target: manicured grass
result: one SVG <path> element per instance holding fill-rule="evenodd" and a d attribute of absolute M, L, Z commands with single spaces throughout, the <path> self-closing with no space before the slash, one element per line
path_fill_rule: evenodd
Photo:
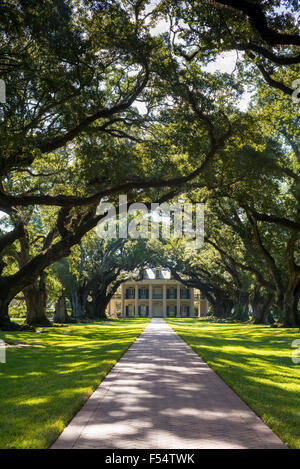
<path fill-rule="evenodd" d="M 193 319 L 168 319 L 167 322 L 218 375 L 235 391 L 290 448 L 300 449 L 300 364 L 294 364 L 291 359 L 292 350 L 291 345 L 293 340 L 300 339 L 300 332 L 296 329 L 274 329 L 267 326 L 260 326 L 237 324 L 223 324 Z"/>
<path fill-rule="evenodd" d="M 6 364 L 0 363 L 0 448 L 47 448 L 57 437 L 66 425 L 105 376 L 142 331 L 150 320 L 144 319 L 119 319 L 101 323 L 81 324 L 55 328 L 46 328 L 50 333 L 7 332 L 0 332 L 0 338 L 10 343 L 25 343 L 33 347 L 19 348 L 7 348 Z"/>

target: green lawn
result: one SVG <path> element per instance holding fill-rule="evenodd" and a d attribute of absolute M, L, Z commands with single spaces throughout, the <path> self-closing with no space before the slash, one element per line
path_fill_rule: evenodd
<path fill-rule="evenodd" d="M 142 331 L 149 321 L 145 319 L 130 320 L 120 319 L 106 322 L 84 325 L 80 324 L 56 328 L 47 328 L 50 332 L 46 333 L 11 332 L 7 333 L 0 332 L 0 338 L 10 343 L 24 343 L 32 345 L 33 347 L 7 349 L 6 364 L 0 363 L 0 448 L 47 448 L 53 442 L 91 393 Z"/>
<path fill-rule="evenodd" d="M 294 364 L 291 359 L 292 350 L 291 345 L 292 341 L 300 337 L 299 331 L 294 329 L 275 329 L 265 326 L 214 323 L 195 319 L 167 319 L 168 323 L 221 378 L 247 403 L 290 448 L 300 449 L 300 364 Z"/>

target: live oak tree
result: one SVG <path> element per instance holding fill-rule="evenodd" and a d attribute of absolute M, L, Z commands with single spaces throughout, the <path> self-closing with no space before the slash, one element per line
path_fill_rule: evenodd
<path fill-rule="evenodd" d="M 152 198 L 151 188 L 176 188 L 187 183 L 197 176 L 218 150 L 223 147 L 232 130 L 231 125 L 222 108 L 223 122 L 219 121 L 221 114 L 211 97 L 204 97 L 205 86 L 201 95 L 201 80 L 195 76 L 192 83 L 184 84 L 184 70 L 178 73 L 181 65 L 170 58 L 161 40 L 152 38 L 138 14 L 137 5 L 133 8 L 135 15 L 128 14 L 129 2 L 100 3 L 92 2 L 74 7 L 73 2 L 56 1 L 57 10 L 43 20 L 47 33 L 40 42 L 40 28 L 31 27 L 33 18 L 43 7 L 50 8 L 48 2 L 32 9 L 21 2 L 16 8 L 11 3 L 3 25 L 7 26 L 10 14 L 15 22 L 18 17 L 20 22 L 14 31 L 8 27 L 4 54 L 14 57 L 17 49 L 25 50 L 23 60 L 15 67 L 4 71 L 9 91 L 7 104 L 2 107 L 1 174 L 0 209 L 9 215 L 13 229 L 1 237 L 2 252 L 19 238 L 22 231 L 22 209 L 39 205 L 56 208 L 53 213 L 53 225 L 45 239 L 46 245 L 12 276 L 3 275 L 1 279 L 1 328 L 12 327 L 7 314 L 8 304 L 17 293 L 35 282 L 40 273 L 57 260 L 69 254 L 72 246 L 80 242 L 83 235 L 95 226 L 102 217 L 96 216 L 96 206 L 102 198 L 128 192 L 132 201 L 143 200 L 144 194 Z M 164 122 L 163 114 L 146 116 L 151 126 L 144 129 L 145 117 L 141 117 L 133 105 L 137 98 L 153 99 L 154 105 L 167 97 L 171 90 L 177 101 L 175 107 L 185 106 L 199 134 L 202 138 L 196 161 L 191 162 L 189 174 L 181 169 L 173 171 L 172 177 L 162 177 L 167 158 L 161 168 L 161 174 L 151 171 L 146 161 L 159 162 L 167 143 L 155 144 L 150 132 L 157 138 L 157 130 L 151 127 L 153 120 Z M 64 187 L 54 180 L 59 170 L 52 162 L 61 158 L 67 163 L 61 175 L 65 182 Z M 11 185 L 17 179 L 23 184 L 31 176 L 29 187 L 20 191 Z M 153 88 L 165 80 L 166 86 L 163 92 L 147 91 L 150 81 Z M 120 171 L 123 154 L 131 155 L 130 163 Z M 164 190 L 155 192 L 157 201 L 170 197 Z M 145 138 L 151 141 L 142 149 L 138 146 Z M 62 29 L 58 29 L 62 12 L 65 24 Z M 167 62 L 158 70 L 159 56 Z M 194 100 L 201 98 L 201 108 L 197 108 Z M 214 83 L 211 88 L 213 94 L 219 91 Z M 159 129 L 160 141 L 166 139 Z M 138 156 L 139 152 L 145 156 L 143 162 Z M 150 57 L 154 49 L 156 54 L 155 60 Z M 141 9 L 145 2 L 140 2 Z"/>
<path fill-rule="evenodd" d="M 128 202 L 164 201 L 197 187 L 206 197 L 231 198 L 244 213 L 243 223 L 252 233 L 251 241 L 260 252 L 258 261 L 271 276 L 277 299 L 283 295 L 282 311 L 292 310 L 287 305 L 293 303 L 293 313 L 284 313 L 283 323 L 288 325 L 295 312 L 298 294 L 297 268 L 299 222 L 296 202 L 299 184 L 298 168 L 283 149 L 288 145 L 298 159 L 297 112 L 290 112 L 292 89 L 290 83 L 298 77 L 299 41 L 293 17 L 295 2 L 287 2 L 288 10 L 277 12 L 278 1 L 258 2 L 160 2 L 150 13 L 148 1 L 80 2 L 62 0 L 35 2 L 7 1 L 0 20 L 5 39 L 0 49 L 0 73 L 7 83 L 7 104 L 1 106 L 0 208 L 9 218 L 9 229 L 3 230 L 0 239 L 1 270 L 0 287 L 0 328 L 16 327 L 9 322 L 8 305 L 14 296 L 34 284 L 51 264 L 70 254 L 71 250 L 102 217 L 95 212 L 101 199 L 117 202 L 119 194 L 128 193 Z M 6 265 L 28 231 L 27 211 L 42 206 L 49 214 L 49 221 L 42 238 L 33 247 L 30 242 L 27 262 L 11 270 Z M 242 50 L 235 73 L 207 73 L 202 67 L 226 50 Z M 261 92 L 251 112 L 243 113 L 236 106 L 246 81 Z M 276 250 L 268 235 L 270 225 L 279 242 L 282 233 L 285 247 L 274 261 L 280 271 L 285 256 L 280 282 L 268 253 L 273 257 Z M 155 37 L 150 29 L 160 17 L 167 18 L 170 31 Z M 270 124 L 275 130 L 267 159 L 263 156 Z M 146 108 L 146 114 L 140 113 L 136 103 L 140 100 Z M 261 192 L 255 190 L 256 200 L 251 195 L 256 185 L 262 183 Z M 278 123 L 268 121 L 268 108 Z M 273 194 L 281 194 L 277 204 L 272 202 Z M 287 189 L 276 192 L 276 184 Z"/>
<path fill-rule="evenodd" d="M 291 140 L 296 133 L 293 133 L 294 111 L 282 113 L 289 133 L 288 139 L 280 138 L 280 128 L 270 121 L 267 126 L 263 107 L 260 102 L 260 108 L 253 107 L 248 122 L 246 136 L 242 125 L 240 129 L 240 137 L 232 138 L 225 151 L 220 151 L 212 163 L 200 176 L 187 195 L 191 202 L 206 202 L 206 241 L 216 249 L 227 265 L 222 267 L 224 271 L 229 270 L 240 284 L 238 290 L 245 299 L 245 318 L 249 300 L 255 308 L 253 319 L 258 323 L 268 321 L 271 307 L 275 306 L 280 314 L 280 323 L 289 327 L 299 325 L 298 305 L 299 297 L 299 269 L 298 265 L 299 247 L 299 194 L 298 187 L 299 179 L 296 140 Z M 251 283 L 246 279 L 239 281 L 236 275 L 243 276 L 243 272 L 252 275 Z M 262 125 L 259 132 L 253 120 L 254 116 Z M 288 110 L 292 106 L 291 101 L 283 103 Z M 266 109 L 271 105 L 267 100 Z M 244 310 L 240 303 L 239 311 Z"/>
<path fill-rule="evenodd" d="M 180 240 L 173 240 L 163 241 L 158 245 L 152 246 L 153 252 L 158 251 L 160 261 L 167 267 L 169 267 L 174 277 L 187 286 L 200 290 L 208 300 L 211 306 L 211 312 L 215 318 L 229 318 L 240 321 L 245 321 L 249 319 L 249 291 L 250 287 L 249 276 L 237 266 L 232 264 L 225 256 L 209 244 L 206 239 L 204 245 L 198 250 L 192 249 L 187 245 L 187 240 L 184 238 Z M 232 242 L 232 236 L 228 238 L 224 229 L 222 231 L 224 242 Z M 235 248 L 238 252 L 238 244 L 235 244 Z"/>
<path fill-rule="evenodd" d="M 236 54 L 236 70 L 250 85 L 257 80 L 257 76 L 269 86 L 284 94 L 291 96 L 296 89 L 292 85 L 293 81 L 299 78 L 300 65 L 300 37 L 297 24 L 298 2 L 293 0 L 285 2 L 284 8 L 280 8 L 282 2 L 275 0 L 254 2 L 247 0 L 201 1 L 195 0 L 174 2 L 166 0 L 160 2 L 157 8 L 157 14 L 169 19 L 173 38 L 172 44 L 176 52 L 189 62 L 199 59 L 206 64 L 216 59 L 220 54 L 230 51 Z"/>
<path fill-rule="evenodd" d="M 72 245 L 79 243 L 83 235 L 97 224 L 101 217 L 95 213 L 98 198 L 89 197 L 85 198 L 65 195 L 63 201 L 67 200 L 61 209 L 52 207 L 52 223 L 44 237 L 44 243 L 40 245 L 40 249 L 19 271 L 10 277 L 4 274 L 3 279 L 3 284 L 10 285 L 12 290 L 4 289 L 5 295 L 3 307 L 4 316 L 7 316 L 7 306 L 11 298 L 28 285 L 33 284 L 37 276 L 48 266 L 60 258 L 69 254 Z M 5 258 L 5 247 L 19 239 L 24 230 L 21 209 L 6 209 L 15 228 L 9 233 L 3 234 L 3 252 Z M 18 175 L 17 179 L 13 176 L 6 180 L 6 190 L 11 188 L 11 194 L 18 190 L 19 186 L 27 183 L 27 193 L 36 189 L 35 177 L 43 178 L 46 173 L 40 173 L 39 175 L 35 172 L 24 180 L 24 176 Z M 157 145 L 157 156 L 162 160 L 156 166 L 163 172 L 167 162 L 165 149 L 167 145 L 163 140 L 171 139 L 176 132 L 174 127 L 166 135 L 162 134 L 161 139 L 162 143 Z M 192 171 L 193 165 L 191 165 L 191 176 L 186 177 L 180 174 L 184 170 L 179 168 L 178 176 L 171 179 L 161 179 L 157 185 L 176 186 L 182 184 L 192 178 L 199 170 Z M 71 178 L 74 173 L 72 162 L 65 166 L 62 176 L 65 181 L 70 181 L 69 188 L 74 187 L 75 191 L 81 190 L 77 178 Z M 135 150 L 126 144 L 111 145 L 111 158 L 118 155 L 113 151 L 117 148 L 136 156 L 143 148 L 137 144 Z M 144 147 L 142 167 L 146 164 L 147 159 L 151 160 L 154 144 L 151 142 Z M 17 204 L 21 207 L 23 202 L 30 207 L 33 202 L 33 198 L 29 195 L 25 195 L 23 201 Z M 38 190 L 44 186 L 52 192 L 51 176 L 47 177 L 46 183 L 40 185 Z M 134 201 L 143 200 L 143 194 L 134 191 L 132 196 Z M 83 204 L 87 199 L 87 208 L 79 207 L 74 210 L 72 206 L 78 204 Z M 160 198 L 155 199 L 149 190 L 149 198 L 157 201 L 164 200 L 165 196 L 161 194 Z M 208 157 L 212 156 L 219 144 L 217 140 L 212 151 L 208 151 Z M 83 181 L 87 179 L 81 179 L 82 188 L 89 190 L 89 186 Z M 153 179 L 145 185 L 156 186 L 156 179 Z M 77 169 L 80 176 L 86 169 L 86 165 L 82 171 L 80 165 Z M 48 200 L 51 205 L 56 196 L 50 196 Z M 178 156 L 173 155 L 175 170 Z M 191 148 L 191 152 L 195 150 L 195 143 Z M 102 172 L 107 171 L 104 163 Z M 143 183 L 138 183 L 136 187 L 143 186 Z M 68 204 L 71 199 L 72 207 Z M 47 171 L 51 168 L 48 164 Z M 172 195 L 172 190 L 167 196 Z M 60 184 L 56 183 L 56 189 Z M 159 128 L 156 133 L 160 134 Z M 63 154 L 57 155 L 62 158 Z M 202 170 L 202 165 L 198 168 Z"/>
<path fill-rule="evenodd" d="M 84 8 L 75 9 L 71 2 L 57 1 L 54 8 L 51 2 L 42 2 L 38 5 L 8 2 L 3 18 L 3 27 L 6 32 L 2 54 L 10 63 L 16 60 L 16 52 L 23 51 L 21 58 L 13 68 L 6 67 L 4 71 L 8 92 L 7 104 L 2 107 L 1 142 L 1 209 L 11 216 L 14 228 L 9 234 L 3 233 L 0 247 L 4 249 L 22 235 L 22 224 L 15 220 L 15 212 L 22 196 L 29 197 L 28 192 L 18 193 L 17 200 L 7 191 L 7 184 L 16 172 L 25 171 L 35 177 L 34 165 L 43 162 L 43 176 L 48 178 L 49 154 L 65 146 L 95 122 L 102 121 L 105 130 L 110 124 L 109 118 L 129 108 L 144 86 L 148 77 L 145 60 L 146 48 L 144 40 L 139 40 L 124 10 L 119 5 L 103 8 L 95 2 L 91 7 L 89 19 Z M 27 263 L 13 276 L 1 278 L 1 327 L 10 327 L 6 307 L 16 292 L 35 282 L 37 277 L 48 265 L 69 252 L 70 247 L 81 239 L 82 235 L 96 223 L 92 215 L 94 210 L 90 208 L 86 211 L 78 210 L 72 221 L 77 217 L 76 229 L 53 247 L 51 243 L 55 237 L 54 231 L 50 232 L 45 249 Z M 66 225 L 74 201 L 64 200 L 64 209 L 57 216 L 56 231 L 67 235 Z M 36 189 L 31 191 L 31 200 L 25 200 L 25 206 L 38 204 L 44 188 L 37 185 Z M 111 35 L 112 22 L 117 16 L 121 34 L 115 42 Z M 131 77 L 123 70 L 127 67 L 138 68 L 137 76 Z M 48 182 L 46 198 L 50 205 L 56 205 L 49 194 Z M 115 73 L 115 84 L 110 78 Z M 39 21 L 39 12 L 44 20 Z M 129 42 L 124 45 L 125 36 Z"/>
<path fill-rule="evenodd" d="M 59 261 L 53 268 L 63 288 L 64 294 L 70 302 L 72 309 L 72 316 L 77 319 L 88 318 L 97 320 L 106 318 L 106 310 L 110 300 L 121 284 L 133 276 L 138 276 L 140 270 L 146 262 L 145 257 L 145 243 L 142 239 L 138 240 L 118 239 L 102 239 L 92 232 L 84 238 L 79 249 L 75 249 L 69 258 Z"/>
<path fill-rule="evenodd" d="M 299 188 L 298 130 L 295 125 L 296 121 L 295 112 L 291 103 L 284 100 L 278 104 L 279 109 L 285 105 L 285 110 L 281 112 L 281 118 L 280 122 L 274 122 L 275 117 L 269 118 L 268 124 L 265 123 L 263 128 L 268 136 L 272 135 L 276 142 L 269 143 L 264 155 L 259 151 L 253 159 L 260 162 L 259 170 L 262 176 L 256 175 L 256 184 L 243 189 L 238 195 L 234 194 L 247 217 L 247 222 L 249 223 L 253 241 L 259 251 L 258 253 L 271 275 L 271 281 L 273 288 L 265 297 L 265 304 L 268 305 L 271 300 L 273 290 L 276 305 L 280 315 L 280 323 L 286 326 L 296 326 L 300 323 L 298 311 L 299 291 Z M 267 99 L 264 104 L 260 103 L 259 114 L 263 113 L 274 105 Z M 262 122 L 266 122 L 266 115 Z"/>
<path fill-rule="evenodd" d="M 281 324 L 290 327 L 299 325 L 298 305 L 299 297 L 299 257 L 298 200 L 293 189 L 294 185 L 294 178 L 288 178 L 285 170 L 279 166 L 284 159 L 282 152 L 279 148 L 270 143 L 263 152 L 256 152 L 244 148 L 243 152 L 231 151 L 231 174 L 218 173 L 215 167 L 214 181 L 210 188 L 211 193 L 206 193 L 205 198 L 211 200 L 211 210 L 206 213 L 211 214 L 217 221 L 209 220 L 206 233 L 207 241 L 234 266 L 253 274 L 257 283 L 254 287 L 256 294 L 256 304 L 259 308 L 258 314 L 263 322 L 273 301 L 280 314 L 279 320 Z M 262 304 L 258 305 L 258 288 L 263 290 Z M 236 256 L 240 252 L 238 246 L 241 241 L 243 246 L 242 257 Z M 231 235 L 227 236 L 225 226 L 232 231 Z M 257 166 L 258 156 L 261 166 Z M 210 184 L 207 178 L 207 189 Z"/>
<path fill-rule="evenodd" d="M 249 315 L 249 303 L 252 307 L 252 320 L 256 323 L 264 323 L 269 321 L 270 308 L 273 302 L 266 307 L 265 300 L 262 289 L 266 290 L 274 301 L 273 289 L 274 291 L 274 286 L 270 280 L 270 276 L 268 271 L 261 260 L 259 251 L 252 238 L 251 228 L 245 219 L 244 215 L 238 206 L 225 200 L 214 202 L 214 214 L 216 218 L 216 225 L 223 227 L 220 229 L 209 230 L 206 236 L 206 242 L 218 253 L 222 260 L 221 267 L 223 271 L 228 271 L 236 285 L 236 290 L 232 297 L 234 305 L 234 318 L 241 320 L 247 320 Z"/>
<path fill-rule="evenodd" d="M 211 314 L 216 318 L 222 319 L 230 317 L 234 306 L 233 295 L 236 290 L 228 272 L 224 268 L 220 267 L 220 260 L 213 251 L 206 246 L 199 254 L 191 252 L 185 256 L 182 256 L 182 249 L 180 249 L 176 256 L 172 256 L 172 259 L 169 265 L 174 277 L 185 285 L 199 290 L 207 299 L 211 307 Z"/>
<path fill-rule="evenodd" d="M 131 241 L 120 239 L 101 243 L 102 245 L 101 260 L 96 267 L 89 280 L 89 294 L 90 300 L 86 305 L 88 317 L 95 319 L 102 319 L 106 318 L 106 310 L 109 302 L 117 291 L 121 284 L 129 279 L 138 279 L 140 275 L 141 270 L 146 263 L 144 257 L 144 247 L 145 243 L 142 240 L 138 241 Z"/>
<path fill-rule="evenodd" d="M 37 213 L 30 210 L 23 211 L 23 215 L 22 219 L 18 218 L 18 223 L 22 230 L 17 241 L 12 245 L 6 248 L 5 254 L 3 258 L 7 261 L 2 263 L 2 271 L 3 275 L 13 275 L 25 265 L 41 249 L 45 247 L 45 240 L 48 227 L 46 217 L 42 217 Z M 47 271 L 41 271 L 34 281 L 22 290 L 22 292 L 26 306 L 26 323 L 29 325 L 50 325 L 46 312 L 47 302 L 47 290 L 46 286 L 47 276 Z M 1 225 L 4 226 L 6 220 L 2 218 Z"/>

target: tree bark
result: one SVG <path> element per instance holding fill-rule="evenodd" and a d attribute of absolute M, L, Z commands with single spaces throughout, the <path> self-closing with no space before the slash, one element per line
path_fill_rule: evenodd
<path fill-rule="evenodd" d="M 271 308 L 274 298 L 274 294 L 270 293 L 267 298 L 266 298 L 260 302 L 257 303 L 255 309 L 253 309 L 253 324 L 272 324 L 275 322 L 274 321 L 271 317 Z"/>
<path fill-rule="evenodd" d="M 222 319 L 226 319 L 230 317 L 232 308 L 233 306 L 233 301 L 230 299 L 222 297 L 218 295 L 217 294 L 215 299 L 212 303 L 213 309 L 213 313 L 214 317 Z"/>
<path fill-rule="evenodd" d="M 3 331 L 12 330 L 18 330 L 19 328 L 17 324 L 12 323 L 9 317 L 8 311 L 8 307 L 10 302 L 10 300 L 1 295 L 0 300 L 0 330 L 5 330 Z"/>
<path fill-rule="evenodd" d="M 5 286 L 4 288 L 0 288 L 0 330 L 7 331 L 16 331 L 20 330 L 27 331 L 34 331 L 33 327 L 26 324 L 24 325 L 20 325 L 16 323 L 11 321 L 9 315 L 9 305 L 15 295 L 10 292 L 9 286 L 4 284 Z"/>
<path fill-rule="evenodd" d="M 67 296 L 70 302 L 71 306 L 71 314 L 72 318 L 76 319 L 80 317 L 80 311 L 79 299 L 77 293 L 78 292 L 73 292 L 73 293 Z"/>
<path fill-rule="evenodd" d="M 92 301 L 91 302 L 87 302 L 86 306 L 87 316 L 95 320 L 103 320 L 107 319 L 106 313 L 106 309 L 110 299 L 103 295 L 99 295 L 99 296 L 94 297 Z"/>
<path fill-rule="evenodd" d="M 300 327 L 300 318 L 298 313 L 298 309 L 299 289 L 300 281 L 298 278 L 298 273 L 299 272 L 295 271 L 290 274 L 287 286 L 285 290 L 279 290 L 278 295 L 279 319 L 279 325 L 283 327 Z"/>
<path fill-rule="evenodd" d="M 248 320 L 249 320 L 249 296 L 248 292 L 244 292 L 240 291 L 234 300 L 234 310 L 232 318 L 239 321 L 244 322 Z"/>
<path fill-rule="evenodd" d="M 284 296 L 282 304 L 280 311 L 279 320 L 280 325 L 284 327 L 288 327 L 292 328 L 300 326 L 300 322 L 297 305 L 298 307 L 298 301 L 296 297 L 293 295 L 289 294 Z"/>
<path fill-rule="evenodd" d="M 275 296 L 274 292 L 269 291 L 266 296 L 260 292 L 261 286 L 255 287 L 255 289 L 250 299 L 250 303 L 252 308 L 253 315 L 252 316 L 252 324 L 273 324 L 274 320 L 271 317 L 271 307 L 274 301 L 274 296 Z"/>
<path fill-rule="evenodd" d="M 67 313 L 66 306 L 65 296 L 63 295 L 61 295 L 57 302 L 55 306 L 54 321 L 56 323 L 60 323 L 64 324 L 69 322 L 69 317 Z"/>
<path fill-rule="evenodd" d="M 71 314 L 72 318 L 77 319 L 83 319 L 86 315 L 86 306 L 87 302 L 88 292 L 84 287 L 80 287 L 76 290 L 70 295 L 68 297 L 70 301 L 71 305 L 72 312 Z"/>
<path fill-rule="evenodd" d="M 17 324 L 11 322 L 7 312 L 9 303 L 18 293 L 35 284 L 36 280 L 41 274 L 45 268 L 62 258 L 68 256 L 73 245 L 79 244 L 84 234 L 94 227 L 99 219 L 98 217 L 92 217 L 84 220 L 77 228 L 76 233 L 64 237 L 59 241 L 52 245 L 47 247 L 32 259 L 27 259 L 18 272 L 8 277 L 4 277 L 0 278 L 0 326 L 6 330 L 20 330 Z"/>
<path fill-rule="evenodd" d="M 51 326 L 51 323 L 48 318 L 46 312 L 46 303 L 47 299 L 46 284 L 46 275 L 43 271 L 40 275 L 40 279 L 24 289 L 23 291 L 27 309 L 26 318 L 26 323 L 30 325 L 39 326 Z"/>

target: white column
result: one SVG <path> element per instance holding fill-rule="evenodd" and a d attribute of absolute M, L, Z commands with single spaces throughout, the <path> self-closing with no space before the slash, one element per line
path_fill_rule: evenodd
<path fill-rule="evenodd" d="M 177 312 L 176 316 L 179 317 L 180 317 L 180 286 L 178 283 L 177 288 Z"/>
<path fill-rule="evenodd" d="M 135 285 L 135 317 L 138 317 L 138 285 Z"/>
<path fill-rule="evenodd" d="M 192 288 L 190 288 L 190 317 L 194 317 L 195 316 L 194 311 L 194 289 Z"/>
<path fill-rule="evenodd" d="M 202 300 L 200 300 L 200 316 L 205 316 L 207 314 L 208 308 L 208 303 L 206 299 Z"/>
<path fill-rule="evenodd" d="M 124 317 L 125 317 L 125 286 L 123 283 L 121 286 L 121 316 Z"/>
<path fill-rule="evenodd" d="M 163 317 L 166 317 L 166 293 L 167 291 L 165 283 L 163 286 Z"/>
<path fill-rule="evenodd" d="M 152 317 L 152 284 L 150 284 L 149 287 L 149 317 Z"/>

